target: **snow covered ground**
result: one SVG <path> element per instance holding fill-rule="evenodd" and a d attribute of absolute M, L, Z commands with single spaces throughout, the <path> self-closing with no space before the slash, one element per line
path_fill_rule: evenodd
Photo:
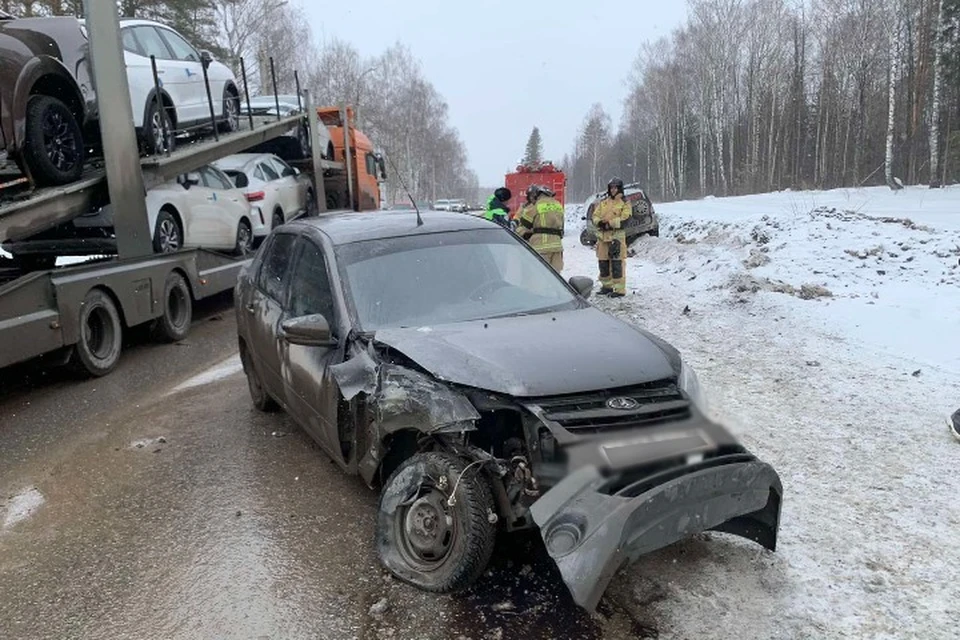
<path fill-rule="evenodd" d="M 707 389 L 715 415 L 780 472 L 785 492 L 778 552 L 774 553 L 716 533 L 646 557 L 616 580 L 634 614 L 661 630 L 661 638 L 726 637 L 753 638 L 954 638 L 960 623 L 960 443 L 951 439 L 944 419 L 960 402 L 960 189 L 908 189 L 896 194 L 884 188 L 775 194 L 659 205 L 661 238 L 641 238 L 628 265 L 628 298 L 594 300 L 595 305 L 664 336 L 682 351 Z M 579 245 L 580 211 L 569 208 L 564 275 L 596 275 L 593 251 Z"/>

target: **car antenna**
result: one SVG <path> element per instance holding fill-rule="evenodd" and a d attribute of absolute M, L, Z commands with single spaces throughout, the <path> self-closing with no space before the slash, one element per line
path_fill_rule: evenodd
<path fill-rule="evenodd" d="M 402 178 L 400 173 L 389 155 L 387 155 L 387 159 L 393 169 L 397 175 L 399 181 L 406 194 L 410 199 L 415 209 L 417 216 L 417 226 L 421 226 L 424 224 L 417 204 L 414 198 L 406 186 Z"/>

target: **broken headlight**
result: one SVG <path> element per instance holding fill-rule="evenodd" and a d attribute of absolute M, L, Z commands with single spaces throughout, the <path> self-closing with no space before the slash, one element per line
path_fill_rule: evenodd
<path fill-rule="evenodd" d="M 678 385 L 688 398 L 705 417 L 712 420 L 707 399 L 701 385 L 695 372 L 689 364 L 681 360 L 681 371 L 678 380 Z"/>

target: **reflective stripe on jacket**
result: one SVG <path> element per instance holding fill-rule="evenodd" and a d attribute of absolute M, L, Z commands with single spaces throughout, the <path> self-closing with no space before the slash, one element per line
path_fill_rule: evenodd
<path fill-rule="evenodd" d="M 538 199 L 537 203 L 523 208 L 521 219 L 521 232 L 533 248 L 542 254 L 563 251 L 562 239 L 564 230 L 564 207 L 554 198 L 545 196 Z"/>

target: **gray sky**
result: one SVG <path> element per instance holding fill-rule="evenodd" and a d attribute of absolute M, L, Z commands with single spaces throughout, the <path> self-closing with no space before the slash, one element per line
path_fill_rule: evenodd
<path fill-rule="evenodd" d="M 356 46 L 364 57 L 376 55 L 399 39 L 422 61 L 424 73 L 450 105 L 450 119 L 465 142 L 471 164 L 485 187 L 498 184 L 522 155 L 528 135 L 534 125 L 541 127 L 546 158 L 559 162 L 572 147 L 578 126 L 592 103 L 601 102 L 617 124 L 625 91 L 624 82 L 642 43 L 669 34 L 687 16 L 684 0 L 381 0 L 353 2 L 304 1 L 316 38 L 339 38 Z"/>

